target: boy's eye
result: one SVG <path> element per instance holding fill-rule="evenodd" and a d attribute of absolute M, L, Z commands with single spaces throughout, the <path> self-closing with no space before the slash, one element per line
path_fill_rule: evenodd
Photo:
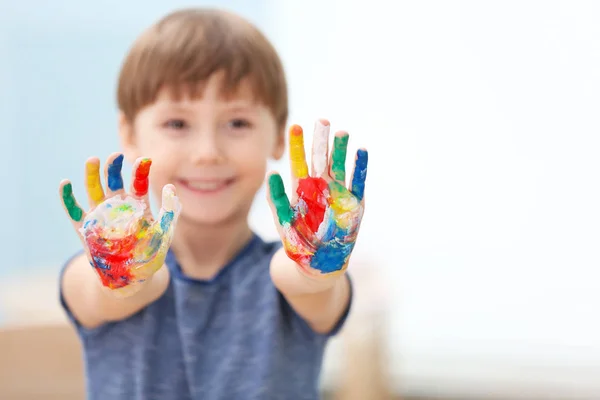
<path fill-rule="evenodd" d="M 229 125 L 231 128 L 238 129 L 248 128 L 251 127 L 251 123 L 248 121 L 244 119 L 234 119 L 229 122 Z"/>
<path fill-rule="evenodd" d="M 172 129 L 179 130 L 183 129 L 187 127 L 187 123 L 184 120 L 180 119 L 171 119 L 173 120 L 168 120 L 165 124 L 166 127 Z"/>

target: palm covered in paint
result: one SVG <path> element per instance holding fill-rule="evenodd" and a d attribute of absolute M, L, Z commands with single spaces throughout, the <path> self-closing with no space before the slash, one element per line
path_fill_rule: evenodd
<path fill-rule="evenodd" d="M 173 235 L 175 224 L 180 211 L 180 206 L 172 185 L 166 185 L 163 190 L 162 206 L 158 220 L 153 219 L 148 200 L 148 179 L 151 162 L 149 159 L 140 159 L 135 163 L 133 177 L 131 194 L 125 194 L 121 172 L 123 160 L 123 155 L 114 154 L 108 159 L 105 173 L 108 192 L 105 196 L 100 177 L 100 166 L 98 158 L 91 158 L 86 163 L 86 185 L 90 208 L 86 214 L 75 199 L 71 184 L 67 179 L 60 183 L 60 193 L 64 207 L 84 245 L 84 249 L 91 264 L 98 274 L 103 285 L 110 289 L 121 289 L 143 281 L 149 277 L 162 266 Z M 119 292 L 127 294 L 136 291 L 127 289 Z"/>
<path fill-rule="evenodd" d="M 317 122 L 313 139 L 312 174 L 309 175 L 306 161 L 302 127 L 295 125 L 290 128 L 290 157 L 294 195 L 291 204 L 286 194 L 280 174 L 272 174 L 269 179 L 270 199 L 286 254 L 300 266 L 304 272 L 314 275 L 330 274 L 345 270 L 356 241 L 364 208 L 364 187 L 366 176 L 368 157 L 366 150 L 360 149 L 357 153 L 354 172 L 349 190 L 345 185 L 345 164 L 348 133 L 336 133 L 332 155 L 328 158 L 329 125 L 327 121 Z"/>

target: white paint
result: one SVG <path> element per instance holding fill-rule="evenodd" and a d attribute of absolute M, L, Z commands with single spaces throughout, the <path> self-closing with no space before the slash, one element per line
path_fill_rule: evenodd
<path fill-rule="evenodd" d="M 119 238 L 127 235 L 138 228 L 137 222 L 144 217 L 146 206 L 145 202 L 129 196 L 123 199 L 119 196 L 115 196 L 106 200 L 95 208 L 94 210 L 87 215 L 79 231 L 85 236 L 86 230 L 95 226 L 101 226 L 103 229 L 103 234 L 107 238 Z M 130 209 L 119 209 L 124 204 L 132 205 Z"/>
<path fill-rule="evenodd" d="M 313 176 L 318 177 L 325 176 L 328 163 L 328 142 L 330 129 L 330 125 L 325 125 L 318 121 L 315 124 L 314 135 L 313 133 L 312 160 Z"/>
<path fill-rule="evenodd" d="M 330 224 L 332 224 L 332 218 L 334 217 L 333 212 L 333 211 L 329 206 L 325 211 L 323 220 L 319 226 L 318 230 L 316 233 L 316 237 L 321 241 L 323 241 L 325 236 L 328 232 L 329 230 Z M 330 241 L 331 236 L 325 239 Z"/>

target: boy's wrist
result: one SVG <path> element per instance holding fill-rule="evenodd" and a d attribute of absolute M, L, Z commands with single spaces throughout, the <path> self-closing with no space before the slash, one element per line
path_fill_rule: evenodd
<path fill-rule="evenodd" d="M 168 281 L 169 277 L 168 268 L 164 265 L 155 272 L 147 274 L 143 279 L 139 279 L 119 288 L 111 288 L 101 285 L 104 293 L 114 298 L 121 299 L 131 299 L 138 296 L 144 296 L 146 291 L 152 290 L 153 287 L 156 286 L 155 281 L 159 283 L 166 280 Z"/>
<path fill-rule="evenodd" d="M 332 289 L 340 280 L 340 278 L 344 276 L 346 271 L 346 266 L 341 270 L 326 274 L 319 274 L 315 271 L 307 272 L 304 267 L 294 262 L 298 274 L 302 283 L 303 288 L 306 289 L 306 293 L 317 293 Z"/>

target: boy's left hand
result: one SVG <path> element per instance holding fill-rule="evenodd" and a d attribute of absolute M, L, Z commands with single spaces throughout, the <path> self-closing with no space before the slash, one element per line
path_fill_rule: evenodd
<path fill-rule="evenodd" d="M 301 272 L 311 277 L 331 277 L 338 276 L 346 270 L 350 256 L 355 244 L 364 210 L 364 188 L 367 170 L 368 154 L 364 149 L 357 150 L 354 172 L 347 189 L 346 185 L 345 162 L 349 134 L 340 131 L 335 135 L 333 152 L 328 156 L 329 130 L 329 121 L 321 120 L 316 125 L 313 140 L 310 175 L 306 161 L 302 128 L 294 124 L 290 129 L 289 148 L 292 177 L 293 196 L 291 205 L 286 194 L 281 176 L 275 172 L 269 176 L 269 201 L 286 254 L 300 267 Z"/>

